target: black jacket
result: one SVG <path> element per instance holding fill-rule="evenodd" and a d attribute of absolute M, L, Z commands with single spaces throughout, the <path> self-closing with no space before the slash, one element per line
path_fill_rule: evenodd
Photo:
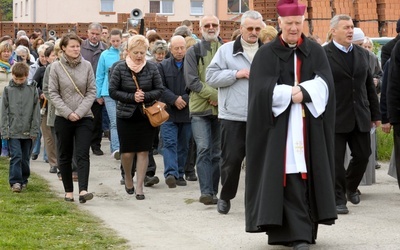
<path fill-rule="evenodd" d="M 354 57 L 353 62 L 353 73 L 348 67 L 344 57 L 340 53 L 339 49 L 332 42 L 324 47 L 331 67 L 335 85 L 336 99 L 336 116 L 335 133 L 346 133 L 350 132 L 357 126 L 361 132 L 368 132 L 371 128 L 371 121 L 379 121 L 381 118 L 379 108 L 379 103 L 374 84 L 372 74 L 368 65 L 369 59 L 368 51 L 358 46 L 354 46 L 352 52 Z"/>
<path fill-rule="evenodd" d="M 391 53 L 394 47 L 398 40 L 400 40 L 400 35 L 399 33 L 396 37 L 383 46 L 382 45 L 381 54 L 381 67 L 383 68 L 388 59 L 391 57 Z"/>
<path fill-rule="evenodd" d="M 143 104 L 135 102 L 134 95 L 137 89 L 132 77 L 132 72 L 127 65 L 125 61 L 120 61 L 113 65 L 109 85 L 109 94 L 111 98 L 117 101 L 117 118 L 130 118 L 138 106 Z M 147 107 L 155 101 L 159 99 L 164 89 L 159 72 L 155 63 L 148 61 L 147 62 L 144 68 L 136 75 L 139 86 L 145 93 L 145 98 L 144 102 Z"/>
<path fill-rule="evenodd" d="M 397 42 L 392 52 L 392 55 L 390 59 L 389 69 L 388 73 L 387 92 L 386 90 L 387 96 L 387 106 L 388 116 L 389 120 L 392 125 L 400 125 L 400 42 Z"/>
<path fill-rule="evenodd" d="M 185 122 L 190 122 L 189 113 L 189 97 L 184 76 L 184 63 L 182 60 L 182 65 L 179 69 L 175 64 L 175 60 L 172 55 L 171 57 L 162 61 L 158 66 L 158 67 L 165 89 L 162 95 L 161 100 L 167 104 L 169 108 L 167 110 L 170 116 L 169 121 L 180 123 Z M 184 109 L 180 110 L 174 105 L 175 102 L 180 95 L 182 98 L 187 104 L 187 105 Z"/>

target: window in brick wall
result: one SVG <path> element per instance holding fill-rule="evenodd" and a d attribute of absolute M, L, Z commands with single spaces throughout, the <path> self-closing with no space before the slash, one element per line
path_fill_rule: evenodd
<path fill-rule="evenodd" d="M 228 13 L 243 13 L 249 10 L 249 0 L 228 0 Z"/>
<path fill-rule="evenodd" d="M 150 13 L 155 13 L 168 14 L 172 14 L 174 13 L 173 4 L 174 3 L 173 0 L 158 0 L 160 1 L 154 0 L 156 1 L 150 0 Z"/>
<path fill-rule="evenodd" d="M 101 0 L 101 12 L 113 12 L 114 10 L 114 0 Z"/>
<path fill-rule="evenodd" d="M 190 14 L 193 15 L 203 15 L 204 11 L 203 6 L 203 2 L 205 1 L 201 0 L 191 0 Z"/>

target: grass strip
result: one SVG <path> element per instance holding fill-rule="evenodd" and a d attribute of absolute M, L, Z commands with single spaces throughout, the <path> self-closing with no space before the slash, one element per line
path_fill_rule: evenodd
<path fill-rule="evenodd" d="M 0 249 L 128 249 L 125 239 L 118 237 L 116 233 L 102 224 L 101 220 L 97 218 L 85 211 L 80 210 L 77 205 L 77 200 L 73 203 L 66 202 L 61 198 L 56 196 L 50 189 L 46 181 L 37 175 L 32 173 L 29 179 L 28 187 L 20 193 L 13 193 L 10 188 L 8 180 L 9 168 L 9 159 L 0 157 Z"/>

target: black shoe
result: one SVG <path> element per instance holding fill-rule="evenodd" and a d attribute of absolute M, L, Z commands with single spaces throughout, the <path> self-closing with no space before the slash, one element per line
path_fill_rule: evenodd
<path fill-rule="evenodd" d="M 202 194 L 199 199 L 199 202 L 203 203 L 205 205 L 212 205 L 214 204 L 213 200 L 213 196 L 209 194 Z"/>
<path fill-rule="evenodd" d="M 197 181 L 198 179 L 195 173 L 193 173 L 185 175 L 186 180 L 189 181 Z"/>
<path fill-rule="evenodd" d="M 98 155 L 99 156 L 104 155 L 104 152 L 100 149 L 94 149 L 92 150 L 94 155 Z"/>
<path fill-rule="evenodd" d="M 380 164 L 376 164 L 375 167 L 375 169 L 380 169 L 381 167 L 381 165 Z"/>
<path fill-rule="evenodd" d="M 51 166 L 49 172 L 52 173 L 57 173 L 57 171 L 58 171 L 56 166 Z"/>
<path fill-rule="evenodd" d="M 143 194 L 136 194 L 136 199 L 139 200 L 144 200 L 145 199 L 145 195 Z"/>
<path fill-rule="evenodd" d="M 296 243 L 293 245 L 293 249 L 296 250 L 309 250 L 310 248 L 309 249 L 309 244 L 305 243 L 307 242 L 302 242 L 300 243 Z"/>
<path fill-rule="evenodd" d="M 150 187 L 154 185 L 159 183 L 159 178 L 157 176 L 149 177 L 151 176 L 146 176 L 144 180 L 144 186 L 146 187 Z"/>
<path fill-rule="evenodd" d="M 352 204 L 356 204 L 355 205 L 360 203 L 360 199 L 359 194 L 356 190 L 356 192 L 347 192 L 347 200 L 351 202 Z"/>
<path fill-rule="evenodd" d="M 187 184 L 186 180 L 182 177 L 179 177 L 177 181 L 176 179 L 176 185 L 179 186 L 186 186 Z"/>
<path fill-rule="evenodd" d="M 176 180 L 174 176 L 172 175 L 168 175 L 165 179 L 165 183 L 167 184 L 169 188 L 176 188 Z"/>
<path fill-rule="evenodd" d="M 79 202 L 82 203 L 86 203 L 87 200 L 89 200 L 93 199 L 94 196 L 93 193 L 87 193 L 83 195 L 79 195 Z"/>
<path fill-rule="evenodd" d="M 348 214 L 349 212 L 349 211 L 346 205 L 342 204 L 343 205 L 336 205 L 337 214 Z"/>
<path fill-rule="evenodd" d="M 217 211 L 221 214 L 227 214 L 229 211 L 231 206 L 230 201 L 231 200 L 224 201 L 226 200 L 219 199 L 217 203 Z"/>
<path fill-rule="evenodd" d="M 64 199 L 65 201 L 70 202 L 74 202 L 74 198 L 72 197 L 73 198 L 67 197 L 65 195 Z"/>
<path fill-rule="evenodd" d="M 125 179 L 122 177 L 120 181 L 120 185 L 125 185 Z"/>
<path fill-rule="evenodd" d="M 134 186 L 131 188 L 127 188 L 125 185 L 125 190 L 129 195 L 133 195 L 135 191 Z"/>
<path fill-rule="evenodd" d="M 38 155 L 36 154 L 32 154 L 31 158 L 32 160 L 36 160 L 38 157 Z"/>

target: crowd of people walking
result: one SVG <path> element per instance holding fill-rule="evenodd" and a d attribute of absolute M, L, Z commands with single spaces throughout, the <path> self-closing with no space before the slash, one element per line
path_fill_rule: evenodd
<path fill-rule="evenodd" d="M 65 34 L 55 41 L 44 41 L 39 29 L 31 42 L 25 31 L 19 31 L 15 41 L 8 36 L 2 37 L 0 43 L 1 156 L 10 158 L 9 183 L 12 191 L 17 193 L 27 189 L 30 174 L 29 161 L 39 158 L 42 136 L 44 145 L 43 159 L 49 164 L 49 172 L 57 174 L 63 185 L 66 202 L 74 202 L 74 181 L 78 181 L 79 203 L 85 203 L 95 197 L 89 190 L 90 150 L 96 158 L 104 155 L 101 142 L 105 134 L 110 141 L 110 157 L 121 164 L 121 183 L 128 195 L 134 195 L 137 200 L 145 200 L 144 188 L 159 184 L 153 154 L 162 154 L 164 180 L 168 189 L 187 185 L 187 181 L 199 181 L 199 201 L 207 206 L 216 205 L 217 213 L 228 214 L 238 189 L 240 175 L 245 162 L 245 223 L 247 232 L 267 232 L 269 244 L 290 246 L 294 249 L 309 249 L 309 244 L 315 244 L 319 225 L 333 225 L 339 214 L 349 214 L 347 203 L 360 204 L 359 186 L 367 167 L 371 151 L 371 132 L 383 122 L 382 131 L 389 133 L 393 125 L 396 174 L 400 178 L 400 121 L 398 112 L 400 87 L 400 19 L 397 26 L 398 36 L 382 48 L 382 62 L 371 52 L 373 43 L 353 22 L 350 16 L 341 14 L 334 16 L 330 23 L 329 40 L 323 45 L 303 33 L 305 6 L 297 1 L 277 1 L 279 31 L 265 24 L 259 12 L 250 10 L 242 15 L 239 30 L 232 33 L 232 41 L 222 41 L 219 36 L 221 27 L 218 17 L 206 15 L 200 21 L 201 40 L 194 34 L 192 22 L 185 19 L 166 42 L 154 29 L 142 35 L 133 29 L 125 33 L 117 29 L 110 30 L 99 23 L 90 23 L 85 40 L 73 33 Z M 144 107 L 151 107 L 157 101 L 165 102 L 170 118 L 159 127 L 154 127 L 144 113 Z M 352 152 L 349 164 L 344 165 L 347 147 Z"/>

